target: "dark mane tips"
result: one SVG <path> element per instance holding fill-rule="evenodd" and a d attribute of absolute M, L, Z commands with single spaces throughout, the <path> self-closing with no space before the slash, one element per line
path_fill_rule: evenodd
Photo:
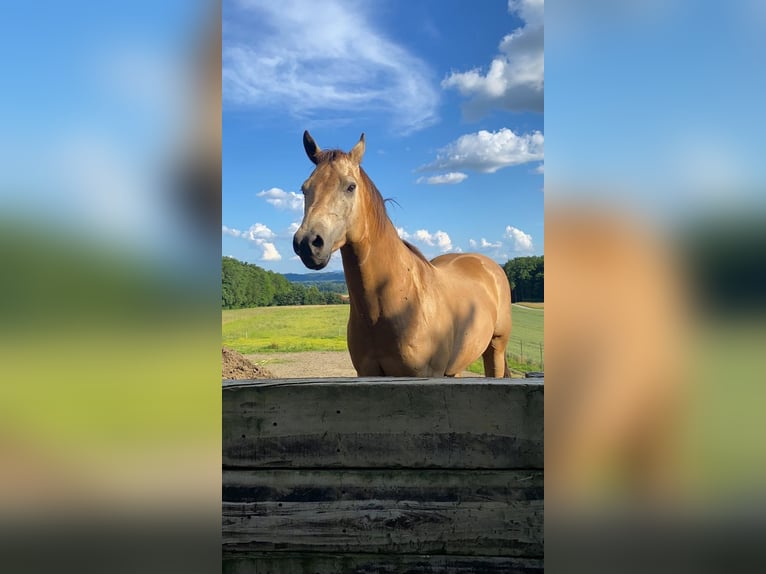
<path fill-rule="evenodd" d="M 424 262 L 429 265 L 431 265 L 429 261 L 422 253 L 419 249 L 409 242 L 405 240 L 401 240 L 409 250 Z"/>
<path fill-rule="evenodd" d="M 332 149 L 328 150 L 322 150 L 318 152 L 316 156 L 317 160 L 317 164 L 324 163 L 330 163 L 341 157 L 348 156 L 348 154 L 339 149 Z"/>
<path fill-rule="evenodd" d="M 372 218 L 378 230 L 383 230 L 389 221 L 385 205 L 385 202 L 380 192 L 365 171 L 360 166 L 360 173 L 362 181 L 369 195 L 372 211 L 373 209 L 373 214 Z"/>

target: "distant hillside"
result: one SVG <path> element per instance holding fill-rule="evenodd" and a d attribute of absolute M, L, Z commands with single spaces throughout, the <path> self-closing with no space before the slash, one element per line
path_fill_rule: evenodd
<path fill-rule="evenodd" d="M 289 281 L 295 283 L 308 283 L 345 282 L 345 277 L 343 271 L 338 271 L 334 272 L 318 272 L 301 274 L 293 273 L 288 273 L 282 275 Z"/>
<path fill-rule="evenodd" d="M 230 257 L 222 257 L 222 307 L 228 309 L 258 306 L 324 304 L 349 303 L 348 292 L 343 271 L 281 274 L 265 270 L 254 264 L 242 262 Z M 544 256 L 530 256 L 515 258 L 507 261 L 503 267 L 512 289 L 512 301 L 544 302 Z"/>
<path fill-rule="evenodd" d="M 298 277 L 313 277 L 315 281 L 291 281 L 281 274 L 266 270 L 254 264 L 242 262 L 230 257 L 222 257 L 222 308 L 231 309 L 261 306 L 292 305 L 342 304 L 348 302 L 345 283 L 342 279 L 343 274 L 324 274 L 304 275 L 292 274 Z M 328 276 L 338 276 L 342 277 L 340 281 L 330 280 Z"/>

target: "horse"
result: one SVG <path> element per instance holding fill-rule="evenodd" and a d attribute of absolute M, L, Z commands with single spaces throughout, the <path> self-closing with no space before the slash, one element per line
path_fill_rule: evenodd
<path fill-rule="evenodd" d="M 458 377 L 479 356 L 483 357 L 485 377 L 510 377 L 505 353 L 511 330 L 511 292 L 509 282 L 502 268 L 487 256 L 474 253 L 454 253 L 441 255 L 429 261 L 416 247 L 401 238 L 387 214 L 383 197 L 361 166 L 365 148 L 365 133 L 348 153 L 338 150 L 322 150 L 306 130 L 303 135 L 304 150 L 315 167 L 301 188 L 305 199 L 303 221 L 293 237 L 293 248 L 305 266 L 315 271 L 324 268 L 335 251 L 340 250 L 350 301 L 350 312 L 347 329 L 348 349 L 358 376 L 425 377 Z"/>

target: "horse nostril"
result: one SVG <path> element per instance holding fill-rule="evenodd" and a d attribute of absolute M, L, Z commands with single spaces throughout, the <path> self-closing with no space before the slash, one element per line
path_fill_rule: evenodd
<path fill-rule="evenodd" d="M 319 235 L 318 235 L 312 240 L 311 245 L 316 248 L 321 249 L 323 247 L 324 243 L 323 238 Z"/>

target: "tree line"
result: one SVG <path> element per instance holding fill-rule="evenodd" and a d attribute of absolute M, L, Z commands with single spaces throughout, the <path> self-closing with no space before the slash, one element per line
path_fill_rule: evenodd
<path fill-rule="evenodd" d="M 344 302 L 340 292 L 345 290 L 344 286 L 338 286 L 334 291 L 330 285 L 303 285 L 290 282 L 281 274 L 266 270 L 256 265 L 239 261 L 230 257 L 222 257 L 222 308 L 228 309 L 262 306 L 326 304 L 339 304 Z"/>
<path fill-rule="evenodd" d="M 254 264 L 242 262 L 230 257 L 222 257 L 222 307 L 226 309 L 261 306 L 299 305 L 320 304 L 339 304 L 348 302 L 345 284 L 341 282 L 326 282 L 309 285 L 289 282 L 284 275 L 266 270 Z M 506 262 L 503 267 L 512 289 L 512 301 L 542 302 L 544 298 L 544 256 L 516 257 Z"/>
<path fill-rule="evenodd" d="M 512 289 L 512 301 L 544 302 L 544 256 L 528 256 L 526 257 L 517 257 L 506 262 L 503 267 Z"/>

